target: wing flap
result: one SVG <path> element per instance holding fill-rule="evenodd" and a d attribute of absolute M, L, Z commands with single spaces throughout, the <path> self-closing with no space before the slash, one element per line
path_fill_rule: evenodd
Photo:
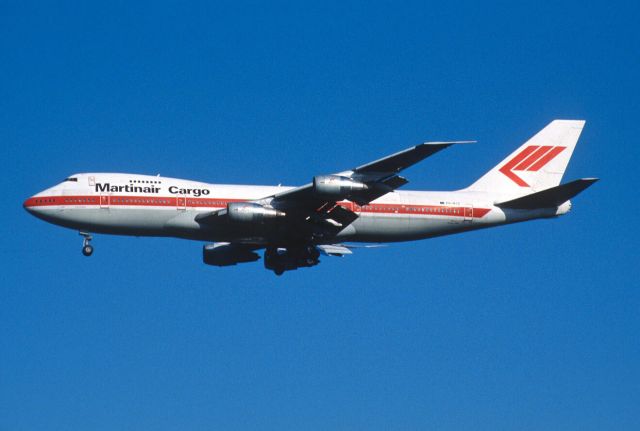
<path fill-rule="evenodd" d="M 315 247 L 322 253 L 328 256 L 337 256 L 341 257 L 347 255 L 353 254 L 351 250 L 343 245 L 339 244 L 329 244 L 325 245 L 319 245 Z"/>

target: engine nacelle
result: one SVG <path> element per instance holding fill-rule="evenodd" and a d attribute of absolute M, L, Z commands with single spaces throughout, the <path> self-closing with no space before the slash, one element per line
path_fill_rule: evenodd
<path fill-rule="evenodd" d="M 368 186 L 365 184 L 354 180 L 350 178 L 334 175 L 327 175 L 325 176 L 317 176 L 313 178 L 313 185 L 314 191 L 317 195 L 337 199 L 347 198 L 355 192 L 367 190 Z"/>
<path fill-rule="evenodd" d="M 273 208 L 269 208 L 256 203 L 244 202 L 232 202 L 227 205 L 227 212 L 229 219 L 234 222 L 245 223 L 261 223 L 266 221 L 273 220 L 279 217 L 284 217 L 286 214 Z"/>
<path fill-rule="evenodd" d="M 216 266 L 228 266 L 235 265 L 239 263 L 252 262 L 260 259 L 260 255 L 253 250 L 240 246 L 225 243 L 219 244 L 208 244 L 203 247 L 203 262 L 206 264 Z"/>

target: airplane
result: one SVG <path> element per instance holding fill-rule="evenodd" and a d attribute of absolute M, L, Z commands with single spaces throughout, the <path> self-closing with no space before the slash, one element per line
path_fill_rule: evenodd
<path fill-rule="evenodd" d="M 450 146 L 474 141 L 427 142 L 346 171 L 313 177 L 310 183 L 298 187 L 213 184 L 158 176 L 117 173 L 82 173 L 69 176 L 62 182 L 27 199 L 23 206 L 31 214 L 45 221 L 78 231 L 83 238 L 82 253 L 87 257 L 93 254 L 92 233 L 124 235 L 172 237 L 209 242 L 203 248 L 203 263 L 215 266 L 228 266 L 260 260 L 259 251 L 264 250 L 264 267 L 278 275 L 291 270 L 318 265 L 321 255 L 340 256 L 351 254 L 357 243 L 382 243 L 417 240 L 542 218 L 553 218 L 570 212 L 572 198 L 596 182 L 598 178 L 583 178 L 560 185 L 561 180 L 585 123 L 581 120 L 554 120 L 467 188 L 455 191 L 401 191 L 397 189 L 409 182 L 399 172 Z"/>

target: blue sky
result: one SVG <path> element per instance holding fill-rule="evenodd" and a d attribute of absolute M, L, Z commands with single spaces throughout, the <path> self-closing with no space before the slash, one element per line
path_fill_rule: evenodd
<path fill-rule="evenodd" d="M 0 430 L 217 429 L 414 429 L 635 430 L 640 428 L 640 316 L 637 182 L 639 101 L 638 7 L 629 3 L 590 2 L 430 4 L 425 2 L 205 3 L 161 2 L 55 3 L 3 2 L 0 6 L 0 183 L 4 192 L 1 257 L 3 264 L 0 304 Z M 94 256 L 83 258 L 77 233 L 40 222 L 22 210 L 22 200 L 75 172 L 116 171 L 166 175 L 215 182 L 295 185 L 308 182 L 313 175 L 346 169 L 426 140 L 477 139 L 479 144 L 449 149 L 405 172 L 413 189 L 452 190 L 469 184 L 554 118 L 586 119 L 587 123 L 565 178 L 597 176 L 603 179 L 576 200 L 569 216 L 370 250 L 276 277 L 258 263 L 220 269 L 201 264 L 201 243 L 179 240 L 96 236 Z"/>

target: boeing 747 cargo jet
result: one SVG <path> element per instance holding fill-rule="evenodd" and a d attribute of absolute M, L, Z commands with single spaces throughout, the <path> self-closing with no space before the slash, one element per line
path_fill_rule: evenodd
<path fill-rule="evenodd" d="M 377 243 L 416 240 L 541 218 L 551 218 L 568 213 L 571 207 L 570 199 L 598 180 L 586 177 L 560 185 L 561 180 L 584 125 L 584 121 L 556 120 L 548 125 L 469 187 L 455 191 L 397 191 L 409 181 L 400 175 L 401 171 L 450 146 L 465 141 L 427 142 L 352 169 L 329 175 L 314 176 L 310 183 L 298 187 L 223 185 L 155 176 L 115 173 L 87 173 L 71 175 L 62 182 L 27 199 L 23 207 L 33 215 L 48 222 L 79 231 L 84 238 L 82 252 L 86 257 L 92 254 L 91 233 L 143 236 L 164 236 L 211 242 L 203 247 L 203 263 L 216 266 L 228 266 L 260 259 L 259 251 L 264 249 L 264 266 L 279 275 L 288 270 L 318 265 L 320 255 L 341 256 L 352 253 L 353 246 L 345 243 Z"/>

